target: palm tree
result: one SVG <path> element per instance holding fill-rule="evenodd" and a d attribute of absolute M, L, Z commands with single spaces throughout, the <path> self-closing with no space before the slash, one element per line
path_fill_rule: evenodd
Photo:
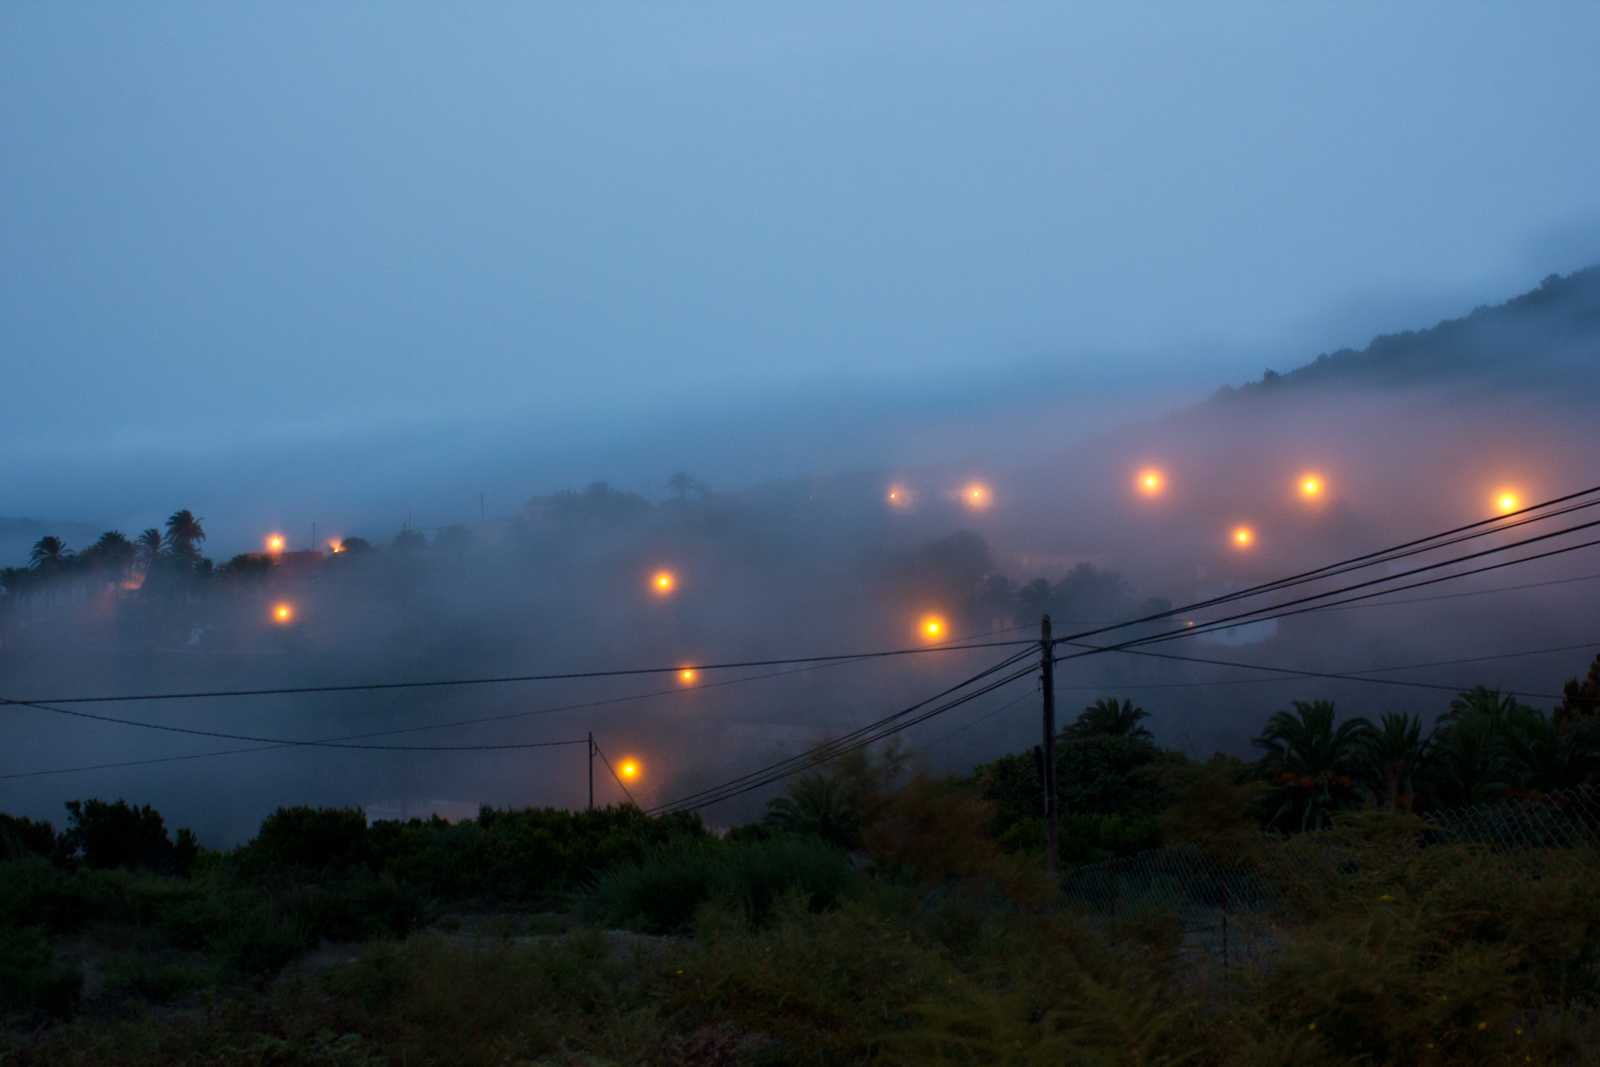
<path fill-rule="evenodd" d="M 1377 728 L 1370 735 L 1362 777 L 1366 783 L 1390 810 L 1410 810 L 1413 804 L 1417 776 L 1428 754 L 1429 740 L 1421 736 L 1421 716 L 1385 711 Z"/>
<path fill-rule="evenodd" d="M 768 802 L 769 812 L 764 821 L 779 831 L 819 837 L 842 848 L 851 849 L 859 845 L 862 819 L 854 791 L 844 777 L 813 772 L 797 779 L 789 786 L 789 796 L 774 798 Z"/>
<path fill-rule="evenodd" d="M 1443 803 L 1461 805 L 1482 803 L 1498 798 L 1515 785 L 1517 772 L 1507 744 L 1509 722 L 1526 711 L 1511 695 L 1502 696 L 1498 689 L 1490 690 L 1481 684 L 1452 698 L 1448 712 L 1437 721 L 1429 770 L 1434 787 Z"/>
<path fill-rule="evenodd" d="M 135 546 L 121 531 L 106 531 L 84 555 L 92 556 L 93 563 L 106 566 L 119 575 L 126 573 L 133 564 L 136 552 Z"/>
<path fill-rule="evenodd" d="M 1131 700 L 1119 702 L 1114 698 L 1110 699 L 1101 698 L 1085 708 L 1073 724 L 1061 732 L 1064 738 L 1075 738 L 1093 736 L 1116 736 L 1149 740 L 1153 736 L 1149 730 L 1139 725 L 1140 720 L 1148 718 L 1148 713 L 1132 704 Z"/>
<path fill-rule="evenodd" d="M 1564 789 L 1591 784 L 1600 770 L 1596 743 L 1600 738 L 1600 732 L 1592 720 L 1582 720 L 1564 727 L 1538 709 L 1518 704 L 1506 718 L 1503 736 L 1503 746 L 1516 787 L 1530 793 Z"/>
<path fill-rule="evenodd" d="M 1280 828 L 1313 829 L 1327 824 L 1334 809 L 1353 807 L 1358 800 L 1353 778 L 1366 760 L 1374 729 L 1367 719 L 1358 716 L 1334 727 L 1335 709 L 1333 701 L 1317 700 L 1311 702 L 1293 701 L 1294 712 L 1280 711 L 1274 714 L 1253 744 L 1266 750 L 1261 766 L 1278 790 L 1269 823 Z"/>
<path fill-rule="evenodd" d="M 167 529 L 166 542 L 169 549 L 174 556 L 195 560 L 199 555 L 198 542 L 205 540 L 206 536 L 200 520 L 195 518 L 190 510 L 183 509 L 170 516 L 166 523 Z"/>
<path fill-rule="evenodd" d="M 64 569 L 74 555 L 61 538 L 51 535 L 47 535 L 39 540 L 34 546 L 30 555 L 31 569 L 44 574 L 54 574 Z"/>
<path fill-rule="evenodd" d="M 147 528 L 135 540 L 135 555 L 137 564 L 147 571 L 164 559 L 163 540 L 160 530 L 156 528 Z"/>
<path fill-rule="evenodd" d="M 676 493 L 678 499 L 681 503 L 686 500 L 688 492 L 696 485 L 694 478 L 688 473 L 683 471 L 678 471 L 670 476 L 666 482 L 666 487 Z"/>

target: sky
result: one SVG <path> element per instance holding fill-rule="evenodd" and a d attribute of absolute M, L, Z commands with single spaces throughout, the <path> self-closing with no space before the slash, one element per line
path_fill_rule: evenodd
<path fill-rule="evenodd" d="M 1600 259 L 1600 5 L 1579 3 L 1451 4 L 607 4 L 0 4 L 0 514 L 142 528 L 183 506 L 207 517 L 216 555 L 251 549 L 264 525 L 395 531 L 408 513 L 425 525 L 515 510 L 527 496 L 602 478 L 645 493 L 683 466 L 722 488 L 886 464 L 1047 455 L 1082 435 L 1397 329 L 1424 327 Z"/>

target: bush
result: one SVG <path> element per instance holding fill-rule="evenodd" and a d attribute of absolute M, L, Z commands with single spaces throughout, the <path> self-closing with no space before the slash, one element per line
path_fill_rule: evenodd
<path fill-rule="evenodd" d="M 731 903 L 757 924 L 767 919 L 775 898 L 786 890 L 798 889 L 813 910 L 834 906 L 840 894 L 856 881 L 856 873 L 845 853 L 818 840 L 785 835 L 763 843 L 681 842 L 656 848 L 637 862 L 622 864 L 603 873 L 581 905 L 587 916 L 613 926 L 623 926 L 649 933 L 667 933 L 687 928 L 702 904 L 715 901 Z"/>
<path fill-rule="evenodd" d="M 123 798 L 113 803 L 91 799 L 67 802 L 70 826 L 61 837 L 62 850 L 69 856 L 78 855 L 90 869 L 137 867 L 170 874 L 180 874 L 186 871 L 199 850 L 191 830 L 180 828 L 176 843 L 169 838 L 162 816 L 148 805 L 133 808 Z"/>
<path fill-rule="evenodd" d="M 279 868 L 332 869 L 366 865 L 368 858 L 366 845 L 367 821 L 365 813 L 359 808 L 314 808 L 304 805 L 278 808 L 264 820 L 256 838 L 246 847 L 246 866 L 257 871 Z"/>
<path fill-rule="evenodd" d="M 69 1014 L 80 992 L 83 980 L 82 973 L 56 965 L 45 928 L 36 926 L 0 928 L 0 1006 L 8 1010 L 37 1009 L 57 1016 Z"/>
<path fill-rule="evenodd" d="M 51 823 L 47 821 L 36 822 L 26 817 L 16 817 L 0 812 L 0 860 L 19 859 L 29 855 L 50 856 L 54 853 L 57 845 L 57 836 Z"/>

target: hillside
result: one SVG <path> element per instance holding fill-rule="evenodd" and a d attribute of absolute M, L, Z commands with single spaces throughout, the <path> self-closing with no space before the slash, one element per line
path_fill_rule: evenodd
<path fill-rule="evenodd" d="M 1287 388 L 1342 387 L 1375 388 L 1459 381 L 1470 377 L 1513 381 L 1532 369 L 1593 368 L 1600 353 L 1600 265 L 1562 276 L 1551 274 L 1539 287 L 1496 306 L 1481 306 L 1462 318 L 1446 320 L 1429 329 L 1378 336 L 1361 351 L 1346 349 L 1318 356 L 1313 362 L 1282 374 L 1268 369 L 1260 380 L 1236 388 L 1224 386 L 1214 399 L 1223 400 L 1263 395 L 1265 391 Z"/>

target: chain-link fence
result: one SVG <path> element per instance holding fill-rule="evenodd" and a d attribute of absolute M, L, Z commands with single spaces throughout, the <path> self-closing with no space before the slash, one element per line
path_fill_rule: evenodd
<path fill-rule="evenodd" d="M 1303 866 L 1334 858 L 1330 850 L 1289 846 L 1286 840 L 1265 835 L 1254 840 L 1184 843 L 1072 868 L 1062 875 L 1062 899 L 1066 907 L 1088 914 L 1123 919 L 1162 914 L 1175 915 L 1192 944 L 1227 955 L 1239 949 L 1245 928 L 1261 931 L 1264 919 L 1284 904 L 1276 885 Z M 1600 789 L 1587 787 L 1432 813 L 1423 816 L 1430 827 L 1419 844 L 1480 844 L 1499 851 L 1600 846 Z"/>

